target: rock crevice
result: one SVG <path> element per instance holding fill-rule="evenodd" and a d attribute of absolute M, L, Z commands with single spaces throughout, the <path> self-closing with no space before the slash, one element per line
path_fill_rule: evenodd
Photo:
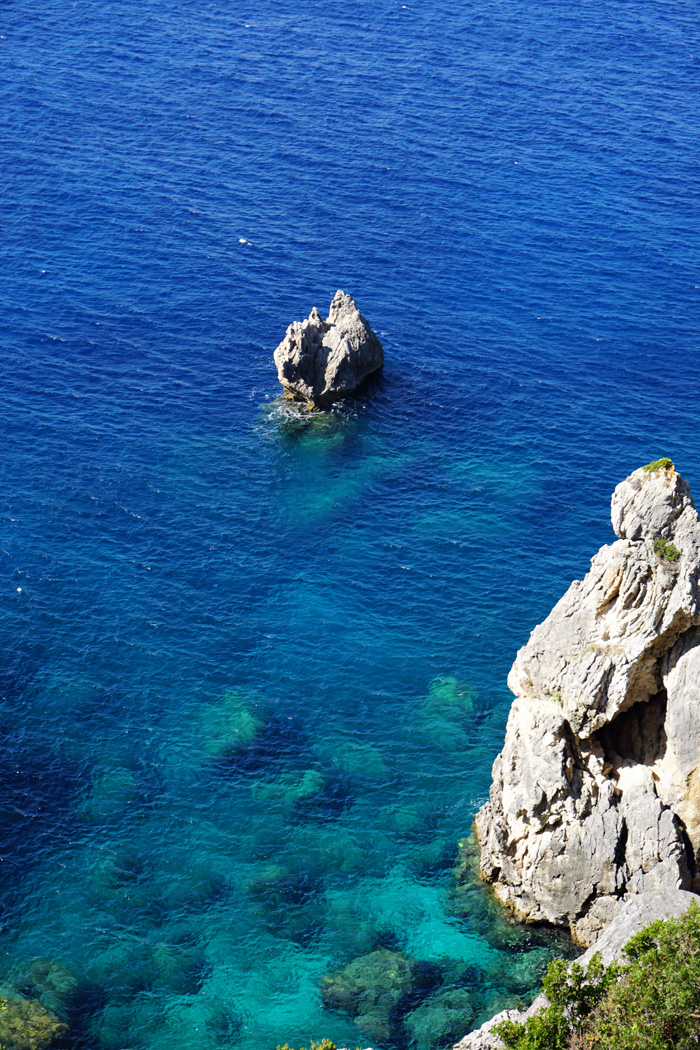
<path fill-rule="evenodd" d="M 501 901 L 527 920 L 567 925 L 580 944 L 591 944 L 614 915 L 622 899 L 649 890 L 698 888 L 700 862 L 700 523 L 686 481 L 671 467 L 636 471 L 616 488 L 612 501 L 612 521 L 618 540 L 597 553 L 585 578 L 574 582 L 517 656 L 507 682 L 516 696 L 509 716 L 504 747 L 494 765 L 490 801 L 477 813 L 476 824 L 481 846 L 481 870 Z"/>

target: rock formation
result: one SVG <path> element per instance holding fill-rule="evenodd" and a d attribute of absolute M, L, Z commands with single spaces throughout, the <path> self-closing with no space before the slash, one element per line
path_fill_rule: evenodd
<path fill-rule="evenodd" d="M 507 682 L 516 696 L 508 720 L 504 748 L 494 764 L 490 801 L 477 813 L 476 824 L 481 847 L 480 870 L 501 901 L 526 920 L 568 925 L 576 941 L 591 944 L 616 913 L 622 900 L 646 890 L 698 889 L 700 859 L 700 523 L 687 484 L 667 459 L 637 470 L 616 488 L 612 500 L 612 523 L 619 540 L 597 552 L 583 581 L 575 581 L 518 654 Z"/>
<path fill-rule="evenodd" d="M 274 357 L 279 379 L 285 390 L 285 396 L 319 407 L 323 407 L 340 398 L 352 393 L 368 376 L 383 366 L 383 349 L 380 341 L 358 309 L 353 299 L 340 290 L 333 297 L 327 319 L 323 320 L 315 307 L 304 322 L 294 322 L 288 327 L 285 337 L 275 351 Z"/>
<path fill-rule="evenodd" d="M 411 959 L 399 952 L 379 949 L 357 959 L 340 970 L 326 975 L 321 982 L 321 999 L 328 1009 L 349 1013 L 360 1028 L 380 1043 L 396 1042 L 399 1034 L 401 1011 L 417 993 L 426 992 L 434 987 L 437 977 L 436 968 L 427 963 Z"/>

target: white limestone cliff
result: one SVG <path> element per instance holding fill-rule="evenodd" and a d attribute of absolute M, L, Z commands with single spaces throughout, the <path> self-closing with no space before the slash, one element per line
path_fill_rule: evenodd
<path fill-rule="evenodd" d="M 697 889 L 700 854 L 700 523 L 686 481 L 664 460 L 654 469 L 639 469 L 617 487 L 612 498 L 612 523 L 619 540 L 597 552 L 585 579 L 574 583 L 518 654 L 507 681 L 514 694 L 503 750 L 494 763 L 490 801 L 477 813 L 476 824 L 481 847 L 481 871 L 502 902 L 526 920 L 568 925 L 579 944 L 591 945 L 627 898 L 646 890 Z"/>

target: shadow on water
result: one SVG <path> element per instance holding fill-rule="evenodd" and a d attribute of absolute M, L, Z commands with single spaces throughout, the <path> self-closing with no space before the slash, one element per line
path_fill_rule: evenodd
<path fill-rule="evenodd" d="M 39 858 L 51 844 L 69 837 L 70 827 L 66 817 L 82 784 L 82 776 L 77 764 L 60 757 L 45 741 L 46 729 L 42 715 L 36 708 L 37 666 L 22 661 L 21 669 L 7 665 L 0 673 L 0 791 L 3 801 L 0 817 L 0 857 L 5 885 L 4 904 L 7 904 L 7 890 L 13 879 L 21 877 L 34 860 Z"/>
<path fill-rule="evenodd" d="M 311 741 L 308 732 L 299 720 L 292 716 L 287 717 L 273 716 L 266 721 L 261 732 L 246 746 L 216 758 L 216 769 L 223 776 L 256 776 L 291 762 L 310 751 Z"/>

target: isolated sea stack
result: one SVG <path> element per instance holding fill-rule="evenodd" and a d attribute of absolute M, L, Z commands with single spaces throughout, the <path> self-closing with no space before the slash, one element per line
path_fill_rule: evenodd
<path fill-rule="evenodd" d="M 507 682 L 516 697 L 509 716 L 504 747 L 494 765 L 490 801 L 477 813 L 476 824 L 481 847 L 481 871 L 501 901 L 526 920 L 568 925 L 579 944 L 592 944 L 626 899 L 645 890 L 699 889 L 700 836 L 700 522 L 687 483 L 668 460 L 660 460 L 634 472 L 616 488 L 612 498 L 612 525 L 619 540 L 597 552 L 583 581 L 575 581 L 518 654 Z"/>
<path fill-rule="evenodd" d="M 338 289 L 331 303 L 327 320 L 323 320 L 314 306 L 307 320 L 292 323 L 273 355 L 285 396 L 318 408 L 325 407 L 334 401 L 353 393 L 368 376 L 383 366 L 383 349 L 380 341 L 350 296 Z"/>

